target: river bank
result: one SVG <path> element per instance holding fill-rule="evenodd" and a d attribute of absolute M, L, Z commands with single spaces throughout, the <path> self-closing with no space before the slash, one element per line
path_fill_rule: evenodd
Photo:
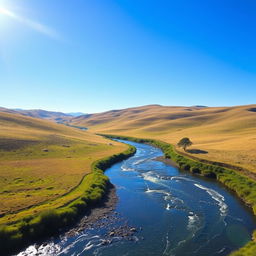
<path fill-rule="evenodd" d="M 161 149 L 164 153 L 164 158 L 160 158 L 160 161 L 168 163 L 171 165 L 175 165 L 182 170 L 191 172 L 195 174 L 209 178 L 215 179 L 224 184 L 228 188 L 232 190 L 247 206 L 251 207 L 255 216 L 256 216 L 256 184 L 255 180 L 241 174 L 235 170 L 222 166 L 202 161 L 197 161 L 194 157 L 193 159 L 181 154 L 175 150 L 174 146 L 165 142 L 152 139 L 143 139 L 126 136 L 106 135 L 106 134 L 102 136 L 113 139 L 121 139 L 133 141 L 140 143 L 150 144 Z M 256 244 L 255 240 L 256 232 L 255 230 L 251 237 L 251 242 L 250 242 L 238 251 L 233 253 L 232 256 L 254 256 L 256 252 Z"/>
<path fill-rule="evenodd" d="M 105 218 L 114 211 L 116 205 L 118 201 L 118 198 L 116 192 L 116 188 L 110 183 L 108 191 L 102 199 L 102 200 L 95 205 L 87 209 L 87 210 L 84 217 L 82 217 L 80 221 L 73 227 L 66 232 L 63 234 L 67 236 L 72 236 L 79 232 L 80 232 L 88 228 L 91 228 L 95 223 L 101 219 Z"/>
<path fill-rule="evenodd" d="M 113 184 L 110 183 L 108 191 L 102 199 L 95 205 L 89 208 L 86 212 L 84 217 L 82 217 L 80 221 L 73 227 L 59 236 L 62 236 L 70 237 L 74 236 L 88 229 L 96 229 L 103 228 L 109 231 L 106 234 L 105 238 L 101 243 L 111 243 L 113 236 L 119 235 L 129 240 L 133 240 L 132 235 L 139 230 L 135 227 L 131 226 L 127 224 L 127 222 L 123 223 L 119 226 L 112 230 L 113 223 L 117 221 L 121 222 L 121 218 L 115 210 L 119 199 L 118 198 L 116 188 Z"/>
<path fill-rule="evenodd" d="M 154 159 L 161 162 L 162 162 L 174 167 L 179 168 L 178 164 L 170 159 L 163 157 L 165 156 L 161 156 Z"/>
<path fill-rule="evenodd" d="M 108 190 L 109 183 L 109 179 L 104 175 L 104 171 L 112 165 L 122 160 L 126 159 L 135 154 L 136 150 L 134 147 L 130 146 L 123 152 L 101 159 L 93 163 L 91 167 L 91 172 L 82 179 L 79 186 L 83 190 L 83 194 L 75 200 L 73 200 L 67 204 L 59 208 L 43 212 L 39 214 L 28 216 L 14 223 L 5 224 L 0 227 L 0 249 L 6 256 L 14 252 L 30 243 L 38 241 L 57 235 L 64 229 L 72 226 L 77 223 L 77 222 L 85 212 L 102 199 Z"/>

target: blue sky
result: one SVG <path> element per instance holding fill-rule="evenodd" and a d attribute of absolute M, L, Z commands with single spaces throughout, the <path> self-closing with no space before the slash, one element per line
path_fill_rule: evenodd
<path fill-rule="evenodd" d="M 12 108 L 37 108 L 67 112 L 78 111 L 89 113 L 149 104 L 176 105 L 196 105 L 221 106 L 249 104 L 255 103 L 256 87 L 256 2 L 252 0 L 153 0 L 0 0 L 0 106 Z"/>

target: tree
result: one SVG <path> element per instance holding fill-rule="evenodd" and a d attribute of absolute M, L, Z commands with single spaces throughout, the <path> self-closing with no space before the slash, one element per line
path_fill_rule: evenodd
<path fill-rule="evenodd" d="M 179 141 L 177 145 L 179 146 L 177 147 L 182 147 L 185 152 L 187 150 L 185 149 L 193 144 L 190 140 L 189 138 L 185 137 L 183 138 Z"/>

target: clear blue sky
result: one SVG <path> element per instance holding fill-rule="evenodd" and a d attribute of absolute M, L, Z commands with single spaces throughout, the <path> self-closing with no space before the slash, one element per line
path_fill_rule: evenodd
<path fill-rule="evenodd" d="M 0 0 L 0 106 L 12 108 L 37 108 L 67 112 L 80 111 L 89 113 L 148 104 L 177 105 L 206 105 L 211 106 L 238 105 L 256 103 L 256 1 L 252 0 L 103 0 Z"/>

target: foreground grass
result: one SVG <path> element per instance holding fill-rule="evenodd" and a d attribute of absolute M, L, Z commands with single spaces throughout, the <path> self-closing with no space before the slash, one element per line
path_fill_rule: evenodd
<path fill-rule="evenodd" d="M 59 124 L 47 121 L 11 113 L 0 112 L 0 251 L 5 254 L 12 249 L 17 248 L 35 239 L 53 234 L 66 225 L 71 225 L 87 207 L 100 199 L 106 191 L 109 180 L 104 175 L 102 170 L 112 163 L 128 156 L 133 153 L 133 149 L 121 143 L 113 142 L 89 132 Z"/>
<path fill-rule="evenodd" d="M 256 215 L 256 181 L 233 170 L 227 168 L 204 163 L 191 159 L 188 157 L 179 154 L 171 144 L 162 141 L 150 139 L 142 139 L 131 137 L 125 136 L 103 135 L 108 138 L 112 138 L 123 139 L 141 143 L 148 143 L 154 146 L 158 147 L 164 151 L 165 157 L 171 159 L 178 164 L 178 165 L 182 170 L 189 171 L 196 174 L 215 179 L 222 183 L 237 194 L 246 204 L 252 208 L 254 215 Z M 238 251 L 231 254 L 231 256 L 256 256 L 256 230 L 254 236 L 254 241 L 250 242 Z"/>
<path fill-rule="evenodd" d="M 59 207 L 76 198 L 82 194 L 82 190 L 77 187 L 85 175 L 91 172 L 91 164 L 97 160 L 123 151 L 128 147 L 119 143 L 112 142 L 110 146 L 109 141 L 93 134 L 88 132 L 43 120 L 21 116 L 14 114 L 0 112 L 0 225 L 14 222 L 26 216 L 33 214 L 37 214 L 44 210 Z"/>
<path fill-rule="evenodd" d="M 104 175 L 104 171 L 113 164 L 119 161 L 127 158 L 134 154 L 136 149 L 130 145 L 129 148 L 123 152 L 109 156 L 94 162 L 91 167 L 91 173 L 85 176 L 78 186 L 72 191 L 63 197 L 67 200 L 68 197 L 69 199 L 68 203 L 64 204 L 61 201 L 61 205 L 59 208 L 56 201 L 52 201 L 52 207 L 48 204 L 44 204 L 44 210 L 37 214 L 29 214 L 26 211 L 26 217 L 20 219 L 16 222 L 0 226 L 0 251 L 8 253 L 20 247 L 30 243 L 40 238 L 48 237 L 57 233 L 58 233 L 61 228 L 69 226 L 76 222 L 81 215 L 83 213 L 92 205 L 97 202 L 103 197 L 107 190 L 109 183 L 108 177 Z M 79 191 L 81 194 L 74 199 L 73 196 Z"/>
<path fill-rule="evenodd" d="M 67 193 L 77 185 L 78 185 L 82 177 L 92 171 L 90 167 L 93 161 L 106 156 L 117 153 L 127 148 L 122 145 L 109 146 L 108 144 L 98 143 L 91 144 L 90 142 L 74 139 L 66 139 L 64 144 L 57 144 L 49 145 L 42 143 L 20 149 L 15 152 L 0 152 L 0 171 L 1 175 L 0 182 L 0 217 L 0 224 L 13 221 L 18 218 L 27 215 L 28 211 L 21 211 L 30 207 L 41 204 L 47 201 L 51 201 L 59 198 L 60 204 L 64 203 L 63 195 Z M 34 207 L 32 211 L 36 213 L 40 211 L 40 207 Z M 73 197 L 78 196 L 80 192 L 77 190 L 72 193 Z M 42 207 L 50 207 L 50 202 Z M 48 152 L 42 152 L 47 148 Z M 69 200 L 71 199 L 71 193 Z"/>

